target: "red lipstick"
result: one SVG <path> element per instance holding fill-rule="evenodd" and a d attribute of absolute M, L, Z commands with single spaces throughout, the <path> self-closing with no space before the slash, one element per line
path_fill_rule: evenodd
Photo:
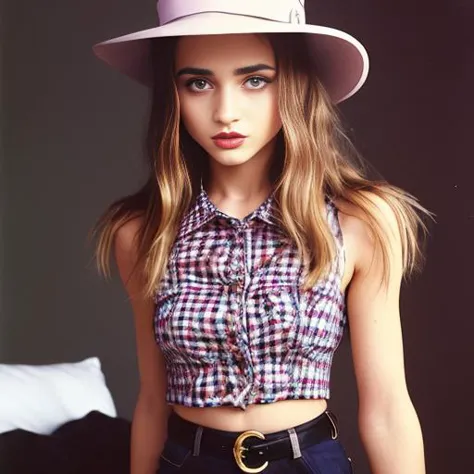
<path fill-rule="evenodd" d="M 224 132 L 217 134 L 211 138 L 213 139 L 217 139 L 221 138 L 225 139 L 238 138 L 245 138 L 245 136 L 240 134 L 236 132 L 228 132 L 230 133 Z"/>
<path fill-rule="evenodd" d="M 212 137 L 212 138 L 217 146 L 224 149 L 232 149 L 236 148 L 240 146 L 244 143 L 246 136 L 240 134 L 236 132 L 232 132 L 228 133 L 222 132 Z"/>

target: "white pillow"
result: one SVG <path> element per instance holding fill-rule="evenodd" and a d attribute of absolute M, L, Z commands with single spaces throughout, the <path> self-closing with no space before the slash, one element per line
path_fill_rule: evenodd
<path fill-rule="evenodd" d="M 57 428 L 66 422 L 84 417 L 91 411 L 96 410 L 112 417 L 117 417 L 115 406 L 111 395 L 105 383 L 105 378 L 101 368 L 101 364 L 97 356 L 75 363 L 66 363 L 47 365 L 18 365 L 0 364 L 0 434 L 15 429 L 21 429 L 40 434 L 50 434 Z"/>

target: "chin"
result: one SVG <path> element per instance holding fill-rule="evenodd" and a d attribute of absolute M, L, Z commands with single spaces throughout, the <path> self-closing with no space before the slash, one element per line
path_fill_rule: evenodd
<path fill-rule="evenodd" d="M 255 154 L 244 153 L 238 150 L 220 150 L 216 153 L 217 152 L 210 153 L 211 159 L 220 164 L 224 166 L 235 166 L 244 164 L 252 159 Z"/>

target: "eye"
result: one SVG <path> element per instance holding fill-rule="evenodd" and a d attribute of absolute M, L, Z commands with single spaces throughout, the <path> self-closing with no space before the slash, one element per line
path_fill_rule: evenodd
<path fill-rule="evenodd" d="M 188 81 L 185 84 L 187 88 L 188 88 L 192 91 L 197 92 L 201 91 L 206 90 L 206 85 L 210 85 L 209 84 L 205 79 L 192 79 Z"/>
<path fill-rule="evenodd" d="M 245 83 L 250 85 L 250 89 L 259 89 L 263 88 L 267 84 L 271 82 L 270 80 L 264 77 L 259 76 L 256 76 L 249 78 Z"/>

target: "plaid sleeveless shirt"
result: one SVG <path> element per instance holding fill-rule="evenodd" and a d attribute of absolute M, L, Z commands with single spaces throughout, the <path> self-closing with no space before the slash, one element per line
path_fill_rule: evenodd
<path fill-rule="evenodd" d="M 345 299 L 340 287 L 344 268 L 344 249 L 335 204 L 326 197 L 327 220 L 336 242 L 337 253 L 329 274 L 308 291 L 302 291 L 299 286 L 303 279 L 303 268 L 295 245 L 282 231 L 273 216 L 273 198 L 272 194 L 252 213 L 243 219 L 232 218 L 217 209 L 210 200 L 205 190 L 200 193 L 181 223 L 161 286 L 155 295 L 154 333 L 166 361 L 168 383 L 167 403 L 195 407 L 235 406 L 244 409 L 250 404 L 271 403 L 280 400 L 330 398 L 330 374 L 333 356 L 342 338 L 344 327 L 347 322 Z"/>

